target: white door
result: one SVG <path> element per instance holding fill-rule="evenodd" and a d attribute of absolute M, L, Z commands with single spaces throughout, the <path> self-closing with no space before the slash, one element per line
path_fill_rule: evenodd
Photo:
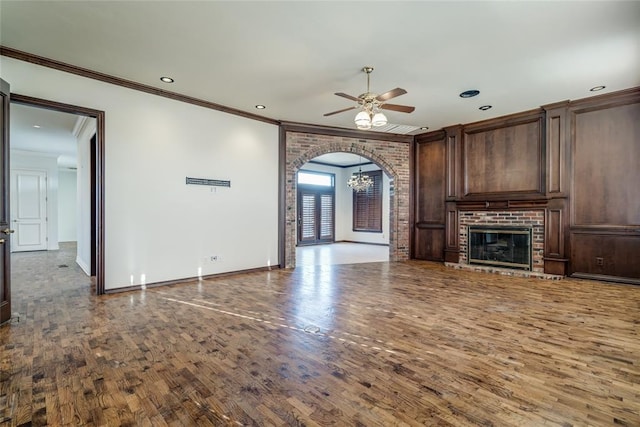
<path fill-rule="evenodd" d="M 16 233 L 12 235 L 11 252 L 47 250 L 47 197 L 46 193 L 47 177 L 46 171 L 13 169 L 11 173 L 11 189 L 10 194 L 11 224 Z"/>

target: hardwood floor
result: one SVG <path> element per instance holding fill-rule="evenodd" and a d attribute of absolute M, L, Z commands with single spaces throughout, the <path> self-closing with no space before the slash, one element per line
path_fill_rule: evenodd
<path fill-rule="evenodd" d="M 303 246 L 296 247 L 296 266 L 323 265 L 350 264 L 370 262 L 389 262 L 389 246 L 346 242 L 339 242 L 337 243 Z"/>
<path fill-rule="evenodd" d="M 545 281 L 454 270 L 429 262 L 385 263 L 300 267 L 294 270 L 259 272 L 99 297 L 92 294 L 88 278 L 80 272 L 68 252 L 14 255 L 13 311 L 20 314 L 20 321 L 0 329 L 0 426 L 41 425 L 101 425 L 182 426 L 199 425 L 390 426 L 394 425 L 575 426 L 640 425 L 640 287 L 578 280 Z"/>

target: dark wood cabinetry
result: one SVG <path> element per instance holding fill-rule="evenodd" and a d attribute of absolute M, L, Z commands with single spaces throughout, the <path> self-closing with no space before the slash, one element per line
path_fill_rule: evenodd
<path fill-rule="evenodd" d="M 533 210 L 544 210 L 544 273 L 616 280 L 640 284 L 640 87 L 628 90 L 576 101 L 566 101 L 545 106 L 539 109 L 476 123 L 455 126 L 439 131 L 417 136 L 415 140 L 414 201 L 414 258 L 458 262 L 461 232 L 459 228 L 461 212 Z"/>
<path fill-rule="evenodd" d="M 538 112 L 517 117 L 511 117 L 503 121 L 494 120 L 464 127 L 462 148 L 463 158 L 462 180 L 463 184 L 463 198 L 488 199 L 504 198 L 509 199 L 518 198 L 524 195 L 542 196 L 543 192 L 542 134 L 543 116 Z"/>
<path fill-rule="evenodd" d="M 572 104 L 568 107 L 571 131 L 571 161 L 570 176 L 571 187 L 570 246 L 570 273 L 575 276 L 605 279 L 615 278 L 640 284 L 640 90 L 624 92 L 614 97 L 599 97 Z"/>
<path fill-rule="evenodd" d="M 445 231 L 445 159 L 446 153 L 444 133 L 429 134 L 427 138 L 417 138 L 415 146 L 415 177 L 414 190 L 416 194 L 415 212 L 414 239 L 413 257 L 417 259 L 444 261 Z"/>

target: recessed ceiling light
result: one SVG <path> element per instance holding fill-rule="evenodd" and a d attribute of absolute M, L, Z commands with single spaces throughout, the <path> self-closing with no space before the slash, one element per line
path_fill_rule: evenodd
<path fill-rule="evenodd" d="M 430 128 L 426 126 L 422 126 L 424 127 L 420 127 L 420 130 L 427 130 Z"/>
<path fill-rule="evenodd" d="M 258 104 L 260 105 L 256 105 L 255 108 L 258 109 L 264 109 L 267 107 L 264 105 Z"/>
<path fill-rule="evenodd" d="M 598 86 L 596 86 L 591 88 L 590 91 L 594 92 L 599 91 L 600 91 L 606 88 L 606 86 L 602 85 Z"/>
<path fill-rule="evenodd" d="M 462 98 L 470 98 L 478 95 L 481 92 L 478 90 L 468 90 L 463 92 L 458 95 Z"/>
<path fill-rule="evenodd" d="M 481 110 L 484 111 L 491 109 L 493 107 L 490 105 L 484 105 L 478 108 Z"/>
<path fill-rule="evenodd" d="M 165 77 L 161 77 L 160 80 L 165 83 L 173 83 L 174 81 L 174 79 L 173 78 L 164 76 Z"/>
<path fill-rule="evenodd" d="M 33 128 L 39 129 L 42 127 L 39 125 L 33 125 Z"/>

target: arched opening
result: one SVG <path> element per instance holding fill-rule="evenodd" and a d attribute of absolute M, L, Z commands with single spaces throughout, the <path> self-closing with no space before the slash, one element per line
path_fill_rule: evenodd
<path fill-rule="evenodd" d="M 389 260 L 389 237 L 390 177 L 376 164 L 365 157 L 349 152 L 334 152 L 321 155 L 311 159 L 297 171 L 296 236 L 296 266 L 346 264 L 372 262 L 384 262 Z M 366 176 L 372 184 L 366 188 L 355 191 L 347 183 L 352 176 Z"/>
<path fill-rule="evenodd" d="M 385 150 L 392 151 L 398 159 L 395 163 L 408 165 L 409 144 L 395 143 L 380 143 L 376 141 L 358 140 L 350 138 L 336 138 L 330 143 L 314 140 L 315 144 L 308 144 L 303 140 L 309 136 L 298 134 L 299 138 L 287 136 L 286 183 L 286 190 L 285 203 L 286 207 L 285 244 L 285 267 L 292 268 L 296 266 L 297 227 L 298 222 L 297 213 L 297 186 L 296 177 L 299 170 L 311 160 L 319 156 L 331 153 L 351 153 L 368 160 L 379 168 L 388 178 L 389 199 L 388 204 L 388 261 L 394 261 L 408 259 L 407 245 L 398 243 L 408 240 L 408 226 L 398 222 L 398 214 L 400 207 L 398 193 L 401 182 L 402 192 L 407 194 L 403 199 L 408 199 L 408 170 L 400 175 L 394 166 L 387 159 Z"/>

